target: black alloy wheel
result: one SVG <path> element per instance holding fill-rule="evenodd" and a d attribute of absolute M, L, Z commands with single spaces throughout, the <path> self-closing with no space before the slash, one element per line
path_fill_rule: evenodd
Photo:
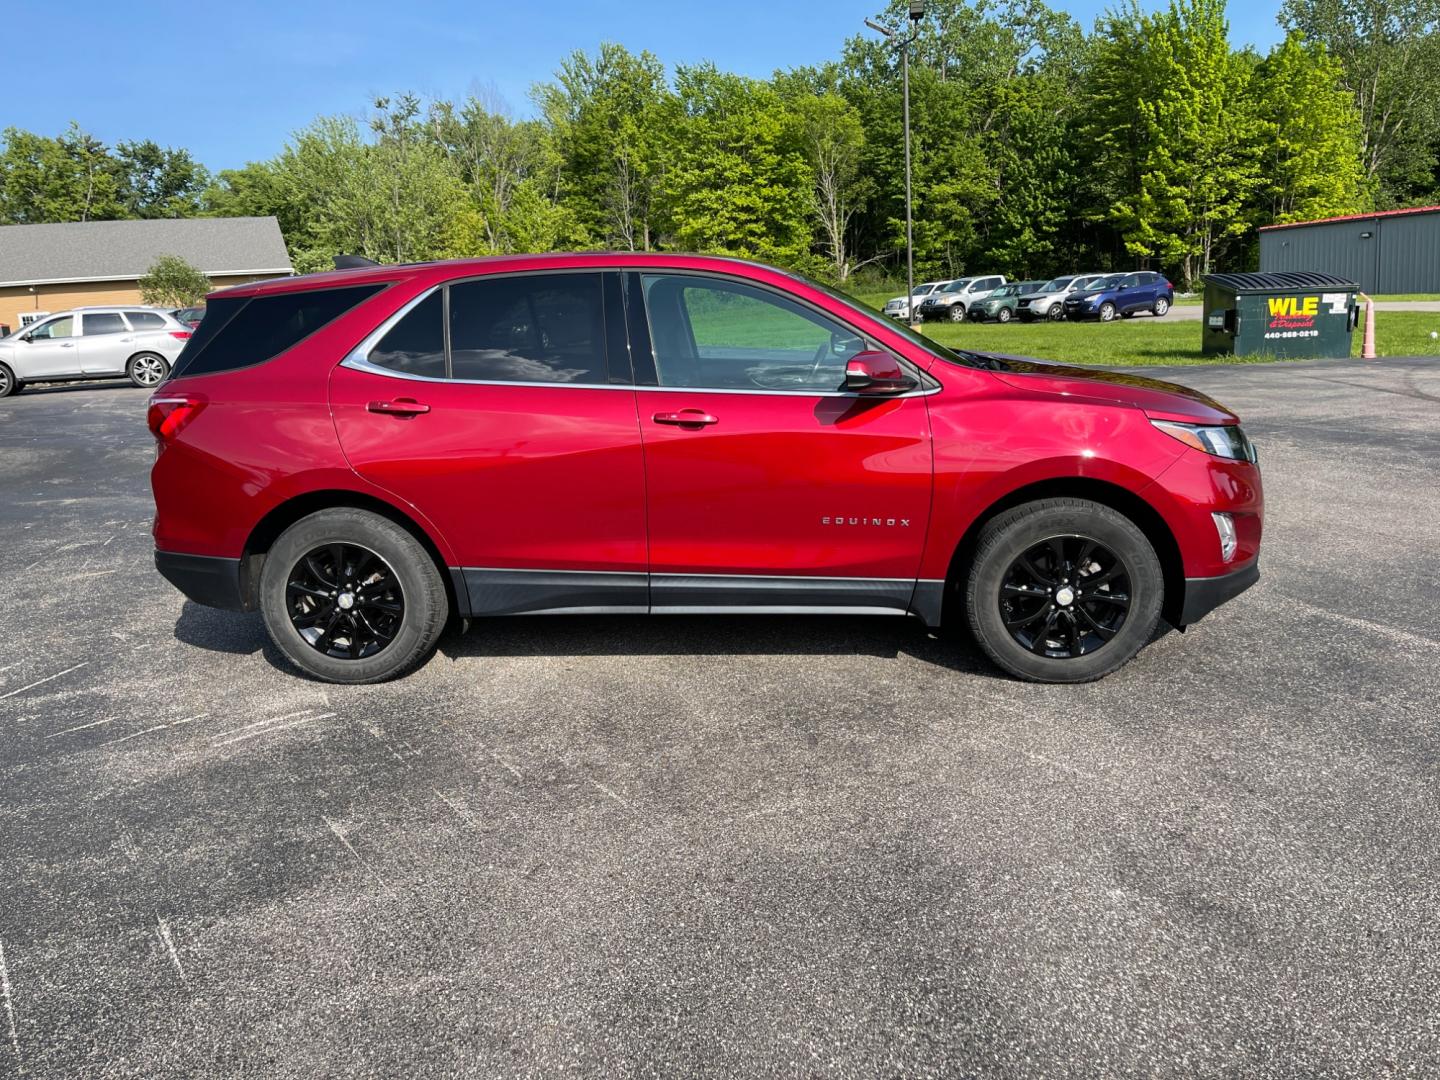
<path fill-rule="evenodd" d="M 999 597 L 1000 617 L 1013 640 L 1033 654 L 1052 659 L 1071 659 L 1093 654 L 1118 635 L 1129 613 L 1131 600 L 1130 571 L 1123 560 L 1098 540 L 1079 535 L 1051 536 L 1025 549 L 1010 565 L 1002 579 Z"/>
<path fill-rule="evenodd" d="M 316 651 L 335 659 L 360 660 L 377 655 L 394 641 L 404 619 L 405 598 L 395 571 L 376 553 L 356 544 L 330 543 L 307 552 L 292 567 L 285 586 L 287 615 L 296 632 Z"/>

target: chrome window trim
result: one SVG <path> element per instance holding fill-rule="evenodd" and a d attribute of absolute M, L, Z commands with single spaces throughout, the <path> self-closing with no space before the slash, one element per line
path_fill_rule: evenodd
<path fill-rule="evenodd" d="M 433 294 L 449 285 L 494 278 L 572 272 L 567 270 L 544 270 L 482 275 L 451 279 L 431 286 L 410 299 L 362 339 L 337 365 L 369 374 L 405 381 L 436 384 L 538 388 L 562 388 L 702 394 L 713 394 L 810 398 L 848 398 L 872 400 L 891 400 L 930 396 L 943 389 L 943 384 L 925 388 L 924 381 L 940 381 L 883 343 L 875 342 L 904 365 L 918 371 L 921 384 L 916 389 L 893 395 L 864 394 L 856 391 L 822 391 L 648 386 L 631 383 L 568 383 L 465 379 L 426 376 L 393 370 L 371 362 L 368 355 L 395 325 Z M 788 297 L 783 291 L 767 284 L 708 271 L 667 270 L 662 272 L 716 277 L 748 284 Z M 868 339 L 869 335 L 802 297 L 791 297 L 793 301 L 856 330 Z M 587 270 L 593 273 L 614 272 L 615 268 Z"/>

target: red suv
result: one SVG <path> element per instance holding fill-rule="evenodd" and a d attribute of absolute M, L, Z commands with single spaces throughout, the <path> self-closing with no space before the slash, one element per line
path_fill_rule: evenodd
<path fill-rule="evenodd" d="M 1002 668 L 1027 680 L 1090 681 L 1121 667 L 1151 638 L 1160 617 L 1181 628 L 1257 581 L 1263 495 L 1255 454 L 1233 414 L 1200 393 L 1147 379 L 947 350 L 819 285 L 778 269 L 716 256 L 601 253 L 512 257 L 347 270 L 242 286 L 212 294 L 204 320 L 150 403 L 158 570 L 194 602 L 261 613 L 277 647 L 309 674 L 353 684 L 393 678 L 425 662 L 450 620 L 528 613 L 810 613 L 918 615 L 929 626 L 964 618 L 982 649 Z"/>

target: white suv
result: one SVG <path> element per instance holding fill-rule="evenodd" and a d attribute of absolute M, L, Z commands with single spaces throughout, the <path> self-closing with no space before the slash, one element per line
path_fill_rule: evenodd
<path fill-rule="evenodd" d="M 964 322 L 970 305 L 989 296 L 1007 283 L 1004 274 L 957 279 L 929 295 L 919 306 L 919 313 L 922 319 L 933 319 L 940 318 L 955 322 Z"/>
<path fill-rule="evenodd" d="M 27 383 L 128 377 L 137 387 L 152 388 L 162 381 L 193 331 L 163 310 L 141 306 L 83 307 L 49 316 L 0 339 L 0 398 L 16 392 Z"/>
<path fill-rule="evenodd" d="M 915 284 L 913 296 L 909 298 L 911 302 L 907 304 L 907 297 L 903 295 L 895 297 L 886 302 L 883 309 L 885 315 L 895 319 L 910 320 L 910 304 L 914 305 L 917 309 L 924 300 L 933 293 L 949 284 L 949 281 L 942 280 L 933 282 Z"/>

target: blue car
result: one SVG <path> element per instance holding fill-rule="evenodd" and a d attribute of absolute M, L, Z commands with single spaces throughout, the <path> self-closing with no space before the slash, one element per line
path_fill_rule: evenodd
<path fill-rule="evenodd" d="M 1064 302 L 1064 314 L 1067 319 L 1081 319 L 1094 318 L 1104 322 L 1113 321 L 1117 316 L 1129 318 L 1139 312 L 1148 312 L 1156 316 L 1164 316 L 1173 304 L 1175 288 L 1166 278 L 1155 272 L 1142 271 L 1111 275 L 1095 282 L 1086 290 L 1067 297 Z"/>

